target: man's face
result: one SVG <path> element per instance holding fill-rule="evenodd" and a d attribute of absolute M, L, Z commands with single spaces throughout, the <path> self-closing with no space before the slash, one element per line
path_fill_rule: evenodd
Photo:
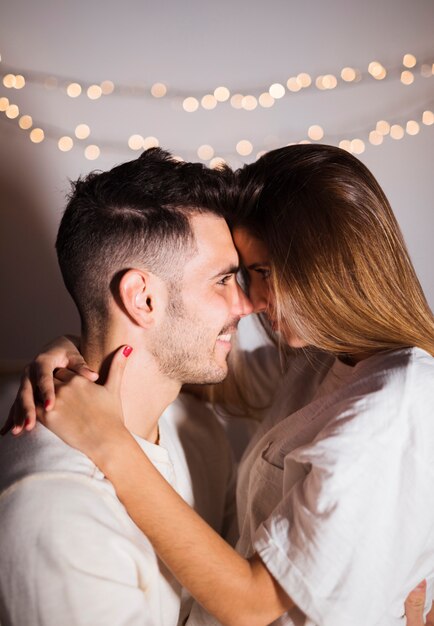
<path fill-rule="evenodd" d="M 190 219 L 196 243 L 197 252 L 185 265 L 179 289 L 175 288 L 163 322 L 154 335 L 152 350 L 162 372 L 168 376 L 183 383 L 214 383 L 222 381 L 227 373 L 227 357 L 231 348 L 231 340 L 240 318 L 252 312 L 251 304 L 235 280 L 238 267 L 238 258 L 229 229 L 224 219 L 207 213 L 196 215 Z"/>

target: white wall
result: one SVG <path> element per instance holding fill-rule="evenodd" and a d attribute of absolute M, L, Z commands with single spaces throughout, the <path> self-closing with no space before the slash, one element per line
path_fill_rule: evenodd
<path fill-rule="evenodd" d="M 0 276 L 1 314 L 0 361 L 29 358 L 41 344 L 60 332 L 78 330 L 77 317 L 60 281 L 53 246 L 69 180 L 94 168 L 105 168 L 134 156 L 125 143 L 132 133 L 157 136 L 161 144 L 186 158 L 197 158 L 195 151 L 200 144 L 210 144 L 235 167 L 243 162 L 234 149 L 238 139 L 249 139 L 254 145 L 253 159 L 257 151 L 305 138 L 310 124 L 320 124 L 326 132 L 323 142 L 334 143 L 343 138 L 365 137 L 375 121 L 383 118 L 395 123 L 419 117 L 423 109 L 433 107 L 433 78 L 421 78 L 418 65 L 414 85 L 404 86 L 399 79 L 402 55 L 410 51 L 420 60 L 434 60 L 433 38 L 434 4 L 429 0 L 370 0 L 363 2 L 343 0 L 293 2 L 281 0 L 207 3 L 198 0 L 163 2 L 83 0 L 71 3 L 48 0 L 17 0 L 2 7 L 0 38 L 2 64 L 24 69 L 73 77 L 82 81 L 97 82 L 107 79 L 128 84 L 166 82 L 172 89 L 206 93 L 223 83 L 234 92 L 258 94 L 274 82 L 285 82 L 288 77 L 303 71 L 313 74 L 338 73 L 345 64 L 365 71 L 370 60 L 380 60 L 391 72 L 385 81 L 366 80 L 328 92 L 311 89 L 284 97 L 272 109 L 236 110 L 226 103 L 211 111 L 183 112 L 179 102 L 168 99 L 161 101 L 112 95 L 93 102 L 83 96 L 73 101 L 62 91 L 28 83 L 24 90 L 9 90 L 0 85 L 0 97 L 7 96 L 56 138 L 65 133 L 72 133 L 77 123 L 86 122 L 92 127 L 92 142 L 102 145 L 102 157 L 93 163 L 83 158 L 83 143 L 68 153 L 60 153 L 53 138 L 34 146 L 17 124 L 0 113 Z M 380 180 L 397 214 L 428 299 L 434 306 L 433 251 L 431 239 L 434 228 L 433 126 L 424 126 L 419 135 L 397 141 L 387 138 L 381 147 L 368 146 L 360 157 Z"/>

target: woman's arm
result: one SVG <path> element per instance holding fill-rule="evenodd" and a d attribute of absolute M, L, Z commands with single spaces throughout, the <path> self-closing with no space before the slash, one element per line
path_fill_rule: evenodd
<path fill-rule="evenodd" d="M 123 369 L 127 361 L 120 348 L 115 356 L 105 385 L 95 385 L 67 370 L 60 370 L 57 375 L 55 408 L 41 416 L 41 421 L 69 444 L 87 454 L 101 469 L 115 487 L 119 499 L 123 502 L 132 518 L 150 540 L 159 555 L 176 577 L 208 611 L 224 624 L 240 626 L 267 625 L 294 605 L 279 586 L 257 556 L 247 560 L 241 557 L 182 500 L 150 462 L 123 424 L 119 392 Z"/>
<path fill-rule="evenodd" d="M 46 410 L 51 410 L 55 404 L 55 390 L 53 374 L 56 368 L 67 368 L 88 379 L 94 381 L 98 379 L 98 374 L 89 368 L 78 350 L 79 344 L 79 338 L 70 335 L 60 337 L 47 344 L 29 365 L 24 369 L 16 398 L 9 412 L 8 418 L 1 430 L 0 434 L 4 434 L 10 430 L 15 435 L 20 434 L 24 428 L 31 431 L 36 422 L 36 405 L 44 406 Z"/>

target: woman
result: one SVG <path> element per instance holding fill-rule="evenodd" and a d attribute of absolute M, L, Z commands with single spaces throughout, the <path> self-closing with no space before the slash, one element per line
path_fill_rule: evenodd
<path fill-rule="evenodd" d="M 132 518 L 153 543 L 161 558 L 204 608 L 224 624 L 277 624 L 384 625 L 401 624 L 406 593 L 424 576 L 431 590 L 434 575 L 434 512 L 429 505 L 434 466 L 431 461 L 434 427 L 430 414 L 434 408 L 434 321 L 409 259 L 400 231 L 382 190 L 367 169 L 353 156 L 331 146 L 303 145 L 274 150 L 239 172 L 240 200 L 233 219 L 233 233 L 256 312 L 262 312 L 289 347 L 306 351 L 289 359 L 288 372 L 241 464 L 238 492 L 240 539 L 236 553 L 217 535 L 173 492 L 144 456 L 116 413 L 101 420 L 90 383 L 81 401 L 93 410 L 82 417 L 74 407 L 75 395 L 68 400 L 71 416 L 61 421 L 53 410 L 42 418 L 45 424 L 71 445 L 88 454 L 112 482 Z M 190 623 L 214 623 L 196 606 Z M 120 382 L 125 360 L 120 349 L 113 361 Z M 290 410 L 282 414 L 282 393 Z"/>

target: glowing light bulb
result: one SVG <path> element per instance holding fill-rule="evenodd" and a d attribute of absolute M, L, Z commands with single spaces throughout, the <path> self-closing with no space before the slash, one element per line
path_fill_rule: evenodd
<path fill-rule="evenodd" d="M 377 122 L 376 126 L 376 130 L 379 134 L 384 136 L 388 134 L 390 131 L 390 125 L 387 121 L 383 120 L 381 120 Z"/>
<path fill-rule="evenodd" d="M 302 73 L 298 74 L 296 78 L 296 83 L 300 85 L 302 88 L 306 88 L 310 86 L 312 82 L 312 80 L 311 76 L 307 73 Z M 289 89 L 289 84 L 288 87 Z"/>
<path fill-rule="evenodd" d="M 11 74 L 8 74 L 3 77 L 3 85 L 7 88 L 11 88 L 15 87 L 16 82 L 16 78 L 15 75 Z"/>
<path fill-rule="evenodd" d="M 199 103 L 197 99 L 193 97 L 188 97 L 184 99 L 183 104 L 183 109 L 187 112 L 193 112 L 197 110 L 199 106 Z"/>
<path fill-rule="evenodd" d="M 311 125 L 308 130 L 308 137 L 313 140 L 320 140 L 324 137 L 324 132 L 321 126 L 317 125 Z"/>
<path fill-rule="evenodd" d="M 404 136 L 404 131 L 403 127 L 397 124 L 395 124 L 391 126 L 390 131 L 390 135 L 393 139 L 398 140 L 402 139 Z"/>
<path fill-rule="evenodd" d="M 82 88 L 80 84 L 76 83 L 70 83 L 67 88 L 67 95 L 72 98 L 75 98 L 79 96 L 82 92 Z"/>
<path fill-rule="evenodd" d="M 75 131 L 75 136 L 79 139 L 85 139 L 89 137 L 91 131 L 90 130 L 89 126 L 86 124 L 80 124 L 76 126 Z"/>
<path fill-rule="evenodd" d="M 344 149 L 342 150 L 350 151 L 351 149 L 351 141 L 344 139 L 339 142 L 339 148 Z"/>
<path fill-rule="evenodd" d="M 134 134 L 129 137 L 128 141 L 128 145 L 130 149 L 135 150 L 139 150 L 143 148 L 143 145 L 144 141 L 142 136 L 138 134 Z"/>
<path fill-rule="evenodd" d="M 214 156 L 214 150 L 211 145 L 204 144 L 199 147 L 197 151 L 197 154 L 199 158 L 205 161 L 208 160 L 212 159 Z"/>
<path fill-rule="evenodd" d="M 279 83 L 275 83 L 271 85 L 269 89 L 269 93 L 274 99 L 278 99 L 282 98 L 285 94 L 285 89 L 283 85 Z"/>
<path fill-rule="evenodd" d="M 10 104 L 9 101 L 9 99 L 5 97 L 1 97 L 0 100 L 0 112 L 5 112 L 8 108 Z"/>
<path fill-rule="evenodd" d="M 143 147 L 145 150 L 159 146 L 159 141 L 156 137 L 152 136 L 149 136 L 143 139 Z"/>
<path fill-rule="evenodd" d="M 222 166 L 226 165 L 226 161 L 223 158 L 219 157 L 215 157 L 210 161 L 209 166 L 213 169 L 218 169 L 222 168 Z"/>
<path fill-rule="evenodd" d="M 384 136 L 377 131 L 375 130 L 374 130 L 369 133 L 369 142 L 373 145 L 377 146 L 382 144 L 384 139 Z"/>
<path fill-rule="evenodd" d="M 100 98 L 102 94 L 102 90 L 100 86 L 95 84 L 90 86 L 89 86 L 87 90 L 87 95 L 89 99 L 94 100 L 98 99 Z"/>
<path fill-rule="evenodd" d="M 100 149 L 97 145 L 91 144 L 86 147 L 84 153 L 86 159 L 91 160 L 96 160 L 100 155 Z"/>
<path fill-rule="evenodd" d="M 353 139 L 350 143 L 350 150 L 355 154 L 362 154 L 365 150 L 365 144 L 361 139 L 355 138 L 357 139 Z"/>
<path fill-rule="evenodd" d="M 420 131 L 420 126 L 417 121 L 413 120 L 409 120 L 406 125 L 406 130 L 407 134 L 412 135 L 417 135 Z"/>
<path fill-rule="evenodd" d="M 18 106 L 14 104 L 10 104 L 6 110 L 5 112 L 6 116 L 10 119 L 15 119 L 19 114 L 19 108 Z"/>
<path fill-rule="evenodd" d="M 224 102 L 228 100 L 230 96 L 230 92 L 229 89 L 223 86 L 218 86 L 214 91 L 214 96 L 218 102 Z"/>
<path fill-rule="evenodd" d="M 211 110 L 215 108 L 217 105 L 217 100 L 214 95 L 210 94 L 206 94 L 206 95 L 202 97 L 201 102 L 202 107 L 207 110 Z"/>
<path fill-rule="evenodd" d="M 258 103 L 256 97 L 255 97 L 251 95 L 246 95 L 242 100 L 242 108 L 248 111 L 254 110 L 257 106 Z"/>
<path fill-rule="evenodd" d="M 20 75 L 16 75 L 15 80 L 15 88 L 17 89 L 21 89 L 26 85 L 24 76 Z"/>
<path fill-rule="evenodd" d="M 403 62 L 404 67 L 411 68 L 415 66 L 417 62 L 416 57 L 412 54 L 405 54 L 403 58 Z"/>
<path fill-rule="evenodd" d="M 409 85 L 413 83 L 414 81 L 414 74 L 410 71 L 406 70 L 401 73 L 400 81 L 405 85 Z"/>
<path fill-rule="evenodd" d="M 298 77 L 290 77 L 287 81 L 287 86 L 288 90 L 292 92 L 296 92 L 300 91 L 303 86 L 301 82 Z M 306 86 L 308 86 L 307 83 Z"/>
<path fill-rule="evenodd" d="M 432 125 L 434 122 L 434 114 L 432 111 L 428 110 L 426 110 L 425 112 L 424 110 L 422 117 L 422 121 L 424 125 Z"/>
<path fill-rule="evenodd" d="M 71 150 L 73 146 L 73 139 L 68 136 L 64 136 L 60 138 L 58 142 L 58 146 L 59 150 L 63 152 L 67 152 Z"/>
<path fill-rule="evenodd" d="M 113 93 L 115 88 L 115 86 L 113 82 L 109 80 L 104 80 L 106 81 L 101 82 L 100 86 L 103 95 L 109 95 Z"/>
<path fill-rule="evenodd" d="M 374 61 L 369 63 L 368 68 L 368 72 L 377 80 L 381 80 L 385 78 L 387 74 L 386 70 L 385 69 L 382 65 L 382 64 L 376 61 Z"/>
<path fill-rule="evenodd" d="M 19 125 L 21 129 L 26 130 L 30 129 L 32 127 L 33 123 L 32 117 L 29 115 L 24 115 L 20 118 L 19 123 Z"/>
<path fill-rule="evenodd" d="M 242 107 L 243 94 L 234 94 L 230 99 L 230 103 L 232 107 L 236 109 L 241 109 Z"/>
<path fill-rule="evenodd" d="M 30 133 L 29 138 L 30 136 L 30 140 L 34 143 L 39 143 L 43 141 L 45 137 L 44 132 L 41 128 L 34 128 Z"/>
<path fill-rule="evenodd" d="M 269 108 L 273 106 L 275 102 L 274 98 L 267 92 L 263 92 L 259 97 L 259 103 L 261 107 L 265 108 Z"/>
<path fill-rule="evenodd" d="M 246 156 L 250 155 L 253 150 L 253 146 L 251 142 L 247 140 L 240 140 L 236 145 L 236 150 L 238 154 L 242 156 Z"/>
<path fill-rule="evenodd" d="M 160 98 L 165 96 L 167 92 L 167 88 L 165 84 L 161 83 L 154 83 L 151 88 L 151 92 L 152 96 L 156 98 Z"/>
<path fill-rule="evenodd" d="M 344 67 L 341 72 L 341 78 L 346 82 L 351 82 L 356 80 L 357 76 L 356 70 L 354 68 L 348 67 Z"/>

